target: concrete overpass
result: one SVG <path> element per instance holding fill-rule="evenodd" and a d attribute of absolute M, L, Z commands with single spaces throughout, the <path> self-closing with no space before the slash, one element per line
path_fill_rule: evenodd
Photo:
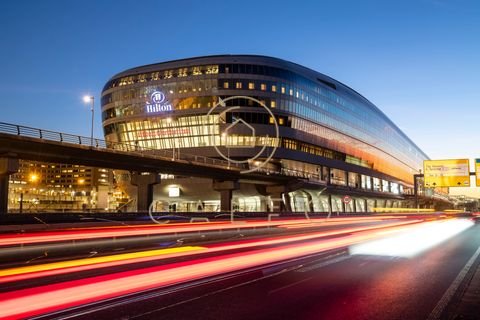
<path fill-rule="evenodd" d="M 0 212 L 7 212 L 9 175 L 18 171 L 18 159 L 91 166 L 96 167 L 127 170 L 132 172 L 132 183 L 138 187 L 137 195 L 138 211 L 145 211 L 152 200 L 153 194 L 153 186 L 161 181 L 158 173 L 210 178 L 214 179 L 213 188 L 221 193 L 221 210 L 229 210 L 232 192 L 237 187 L 239 182 L 248 182 L 265 185 L 267 189 L 271 187 L 275 193 L 281 193 L 283 187 L 309 181 L 300 175 L 290 176 L 277 172 L 260 171 L 248 173 L 240 173 L 248 168 L 243 164 L 232 163 L 225 160 L 186 154 L 180 154 L 174 150 L 159 150 L 147 149 L 132 145 L 117 143 L 112 143 L 102 140 L 5 123 L 0 123 Z"/>

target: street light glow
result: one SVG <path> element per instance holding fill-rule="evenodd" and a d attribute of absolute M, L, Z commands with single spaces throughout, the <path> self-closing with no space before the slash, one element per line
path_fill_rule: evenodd
<path fill-rule="evenodd" d="M 91 132 L 90 141 L 92 148 L 93 146 L 93 137 L 94 119 L 94 96 L 91 96 L 87 95 L 83 97 L 84 102 L 87 103 L 91 102 Z"/>

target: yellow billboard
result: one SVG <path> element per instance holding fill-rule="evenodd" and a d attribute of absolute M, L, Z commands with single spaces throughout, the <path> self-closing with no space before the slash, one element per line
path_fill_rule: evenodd
<path fill-rule="evenodd" d="M 439 187 L 470 187 L 470 176 L 469 159 L 452 159 L 448 160 L 424 160 L 424 186 L 428 188 Z"/>
<path fill-rule="evenodd" d="M 475 164 L 476 180 L 476 186 L 479 187 L 480 187 L 480 159 L 475 159 Z"/>

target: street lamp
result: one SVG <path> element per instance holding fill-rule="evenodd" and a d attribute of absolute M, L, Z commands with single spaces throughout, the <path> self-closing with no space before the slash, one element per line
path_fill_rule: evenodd
<path fill-rule="evenodd" d="M 38 178 L 39 178 L 37 174 L 36 173 L 32 173 L 31 175 L 30 173 L 30 181 L 33 183 L 37 182 Z"/>
<path fill-rule="evenodd" d="M 94 119 L 94 96 L 84 96 L 83 99 L 85 103 L 87 103 L 91 101 L 91 146 L 93 146 L 93 137 Z"/>

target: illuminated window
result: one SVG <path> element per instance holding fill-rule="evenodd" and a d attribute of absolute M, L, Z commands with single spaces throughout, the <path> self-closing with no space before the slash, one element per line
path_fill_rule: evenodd
<path fill-rule="evenodd" d="M 284 118 L 280 117 L 279 120 L 279 125 L 284 125 Z"/>
<path fill-rule="evenodd" d="M 207 66 L 206 68 L 206 72 L 204 73 L 209 74 L 218 74 L 218 65 L 213 65 L 215 66 Z M 228 71 L 225 72 L 228 73 Z M 226 69 L 228 69 L 227 67 Z"/>
<path fill-rule="evenodd" d="M 289 95 L 292 96 L 293 96 L 293 89 L 289 89 Z"/>
<path fill-rule="evenodd" d="M 230 88 L 229 87 L 229 82 L 224 82 L 223 84 L 223 88 L 226 89 Z"/>
<path fill-rule="evenodd" d="M 384 192 L 390 192 L 390 190 L 389 181 L 385 180 L 382 180 L 381 183 L 382 188 L 381 191 Z"/>
<path fill-rule="evenodd" d="M 270 103 L 270 107 L 273 108 L 277 107 L 276 106 L 276 101 L 274 100 L 273 99 Z"/>
<path fill-rule="evenodd" d="M 178 77 L 186 77 L 187 75 L 188 69 L 186 68 L 180 68 L 178 71 Z"/>
<path fill-rule="evenodd" d="M 281 89 L 281 93 L 284 94 L 285 94 L 286 90 L 285 87 L 282 86 Z"/>
<path fill-rule="evenodd" d="M 260 89 L 263 91 L 267 90 L 266 89 L 266 84 L 261 84 L 261 85 Z"/>
<path fill-rule="evenodd" d="M 277 89 L 276 85 L 272 85 L 271 90 L 272 92 L 276 92 L 277 90 Z"/>
<path fill-rule="evenodd" d="M 248 89 L 255 89 L 255 86 L 253 82 L 250 82 L 248 85 Z"/>
<path fill-rule="evenodd" d="M 275 122 L 273 117 L 269 117 L 269 122 L 270 124 L 274 124 Z"/>
<path fill-rule="evenodd" d="M 242 89 L 242 82 L 236 82 L 236 89 Z"/>
<path fill-rule="evenodd" d="M 195 75 L 201 75 L 202 73 L 200 67 L 193 67 L 193 69 L 192 74 Z"/>

